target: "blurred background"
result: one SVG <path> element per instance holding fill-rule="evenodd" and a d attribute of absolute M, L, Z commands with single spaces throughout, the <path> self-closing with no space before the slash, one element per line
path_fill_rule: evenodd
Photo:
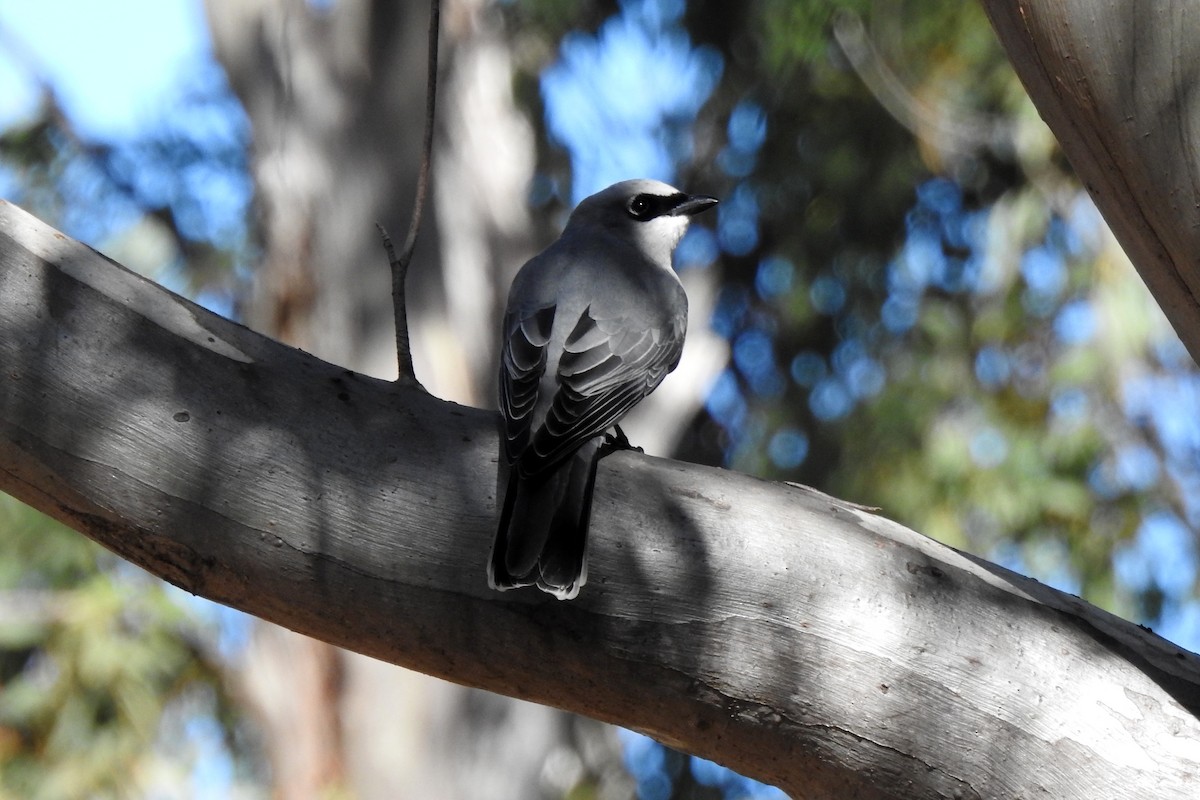
<path fill-rule="evenodd" d="M 1147 625 L 1191 650 L 1200 649 L 1195 540 L 1200 517 L 1200 382 L 1194 365 L 1121 252 L 1032 107 L 977 5 L 914 0 L 823 0 L 731 3 L 714 0 L 445 0 L 433 194 L 409 282 L 417 376 L 439 397 L 493 408 L 497 313 L 516 268 L 555 236 L 573 203 L 619 178 L 651 176 L 724 199 L 717 212 L 700 218 L 676 253 L 693 311 L 685 360 L 626 429 L 649 452 L 813 485 Z M 402 239 L 411 210 L 423 115 L 427 3 L 410 0 L 40 0 L 0 0 L 0 196 L 206 307 L 344 366 L 386 378 L 396 373 L 386 260 L 374 228 L 377 219 Z M 0 503 L 0 798 L 705 798 L 780 797 L 779 792 L 610 726 L 406 672 L 302 637 L 179 592 L 3 496 Z"/>

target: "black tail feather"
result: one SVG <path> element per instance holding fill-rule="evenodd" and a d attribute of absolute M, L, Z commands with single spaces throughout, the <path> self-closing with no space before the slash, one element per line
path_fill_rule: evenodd
<path fill-rule="evenodd" d="M 508 547 L 509 529 L 518 491 L 519 477 L 515 468 L 510 471 L 499 524 L 489 561 L 487 574 L 489 586 L 494 589 L 504 591 L 534 584 L 532 579 L 521 580 L 511 575 L 506 566 Z"/>
<path fill-rule="evenodd" d="M 510 475 L 488 569 L 489 586 L 503 591 L 533 584 L 561 599 L 574 598 L 587 579 L 586 549 L 591 500 L 599 443 L 598 439 L 587 443 L 556 470 L 544 476 L 521 477 L 515 467 Z"/>

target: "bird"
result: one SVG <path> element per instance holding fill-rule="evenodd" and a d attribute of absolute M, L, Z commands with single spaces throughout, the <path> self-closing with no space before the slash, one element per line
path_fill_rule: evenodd
<path fill-rule="evenodd" d="M 690 195 L 658 180 L 636 179 L 619 182 L 580 201 L 557 240 L 523 265 L 512 282 L 501 327 L 499 401 L 502 418 L 501 455 L 509 470 L 499 523 L 487 569 L 489 587 L 501 591 L 533 585 L 563 601 L 575 598 L 587 579 L 586 540 L 595 467 L 603 447 L 629 447 L 617 423 L 679 364 L 687 323 L 687 298 L 671 258 L 692 217 L 719 202 L 707 195 Z"/>

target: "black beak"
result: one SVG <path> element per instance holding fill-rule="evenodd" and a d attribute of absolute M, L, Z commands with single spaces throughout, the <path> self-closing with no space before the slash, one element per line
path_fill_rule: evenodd
<path fill-rule="evenodd" d="M 715 198 L 703 195 L 693 195 L 689 196 L 685 196 L 669 213 L 674 216 L 684 215 L 691 216 L 698 214 L 709 208 L 716 205 L 719 201 Z"/>

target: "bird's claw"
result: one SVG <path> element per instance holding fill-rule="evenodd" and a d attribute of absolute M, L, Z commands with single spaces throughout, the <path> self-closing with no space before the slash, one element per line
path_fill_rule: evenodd
<path fill-rule="evenodd" d="M 615 434 L 605 433 L 604 446 L 607 451 L 632 450 L 640 453 L 644 453 L 643 448 L 632 445 L 624 432 L 619 425 L 614 425 Z"/>

